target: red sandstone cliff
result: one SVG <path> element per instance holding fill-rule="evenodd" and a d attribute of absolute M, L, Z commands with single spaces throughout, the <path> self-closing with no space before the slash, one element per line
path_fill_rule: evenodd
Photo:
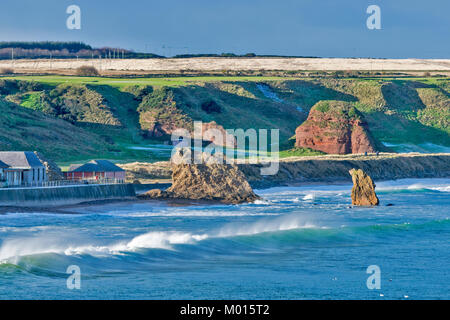
<path fill-rule="evenodd" d="M 362 116 L 351 104 L 341 101 L 320 101 L 312 108 L 306 121 L 296 129 L 296 147 L 305 147 L 325 152 L 331 154 L 340 154 L 372 152 L 376 152 L 374 141 Z"/>

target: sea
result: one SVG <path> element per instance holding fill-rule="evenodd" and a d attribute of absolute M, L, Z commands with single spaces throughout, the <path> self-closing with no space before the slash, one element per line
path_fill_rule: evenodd
<path fill-rule="evenodd" d="M 376 190 L 381 204 L 376 207 L 352 207 L 350 197 L 351 185 L 306 185 L 255 190 L 262 198 L 254 203 L 233 205 L 188 202 L 134 201 L 85 205 L 56 210 L 25 212 L 10 211 L 0 215 L 0 299 L 374 299 L 450 299 L 450 179 L 406 179 L 402 180 L 378 182 Z"/>

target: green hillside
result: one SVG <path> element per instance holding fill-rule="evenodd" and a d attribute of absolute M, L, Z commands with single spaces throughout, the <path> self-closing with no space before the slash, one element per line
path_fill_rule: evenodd
<path fill-rule="evenodd" d="M 99 157 L 125 161 L 163 159 L 168 154 L 146 149 L 149 145 L 162 144 L 170 136 L 153 134 L 155 126 L 164 132 L 177 127 L 192 128 L 192 121 L 215 122 L 226 129 L 271 128 L 280 128 L 281 147 L 286 150 L 290 148 L 295 130 L 307 117 L 311 107 L 321 100 L 335 100 L 349 102 L 363 114 L 375 139 L 380 143 L 418 145 L 429 144 L 450 147 L 450 109 L 449 78 L 426 78 L 405 80 L 387 79 L 298 79 L 251 77 L 214 77 L 146 78 L 124 79 L 50 76 L 30 77 L 22 76 L 0 79 L 0 150 L 38 150 L 60 161 L 71 161 Z M 283 155 L 297 153 L 284 151 Z"/>

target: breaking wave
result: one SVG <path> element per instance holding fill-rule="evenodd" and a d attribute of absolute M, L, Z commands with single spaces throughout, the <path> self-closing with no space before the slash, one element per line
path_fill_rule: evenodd
<path fill-rule="evenodd" d="M 319 228 L 299 215 L 291 215 L 273 219 L 260 221 L 255 223 L 243 224 L 236 224 L 232 223 L 225 226 L 208 234 L 204 233 L 196 234 L 187 232 L 173 231 L 153 231 L 136 236 L 128 241 L 121 241 L 106 245 L 84 244 L 76 244 L 76 240 L 70 240 L 63 237 L 49 236 L 11 239 L 3 242 L 0 248 L 0 263 L 17 263 L 21 257 L 42 254 L 89 255 L 100 257 L 110 255 L 118 255 L 130 252 L 134 252 L 140 249 L 158 249 L 173 250 L 175 245 L 186 244 L 194 244 L 205 239 L 218 238 L 223 238 L 264 233 L 307 228 Z"/>

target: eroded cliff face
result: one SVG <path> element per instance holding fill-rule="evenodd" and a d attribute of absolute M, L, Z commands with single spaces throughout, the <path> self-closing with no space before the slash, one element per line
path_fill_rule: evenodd
<path fill-rule="evenodd" d="M 450 154 L 387 154 L 383 153 L 378 156 L 374 155 L 362 156 L 364 155 L 348 155 L 334 156 L 330 155 L 307 157 L 294 157 L 280 160 L 279 170 L 276 175 L 265 176 L 261 175 L 261 164 L 239 164 L 239 168 L 244 174 L 251 185 L 258 188 L 279 185 L 288 185 L 293 183 L 314 182 L 350 182 L 350 175 L 347 173 L 353 168 L 362 169 L 375 180 L 391 180 L 409 178 L 446 178 L 450 177 Z"/>
<path fill-rule="evenodd" d="M 145 112 L 140 115 L 140 120 L 146 130 L 146 135 L 151 138 L 168 138 L 178 129 L 187 129 L 192 137 L 194 137 L 194 120 L 186 120 L 182 123 L 178 123 L 172 122 L 171 118 L 169 117 L 163 121 L 159 121 L 149 112 Z M 225 128 L 213 121 L 201 123 L 201 136 L 204 141 L 209 141 L 217 145 L 234 147 L 236 145 L 236 141 L 235 137 L 227 132 Z"/>
<path fill-rule="evenodd" d="M 224 146 L 235 147 L 236 145 L 236 140 L 233 134 L 229 134 L 223 126 L 219 125 L 214 121 L 206 123 L 202 123 L 202 136 L 205 141 L 209 141 L 215 144 L 220 146 Z"/>
<path fill-rule="evenodd" d="M 237 164 L 240 170 L 252 186 L 263 187 L 308 182 L 350 182 L 349 170 L 356 168 L 364 170 L 375 180 L 389 180 L 409 178 L 450 178 L 450 154 L 394 154 L 382 153 L 378 156 L 374 155 L 365 156 L 361 155 L 331 155 L 304 157 L 296 157 L 280 159 L 279 170 L 275 175 L 261 175 L 261 164 Z M 169 162 L 161 162 L 157 163 L 133 163 L 120 166 L 127 170 L 127 179 L 130 183 L 138 179 L 144 183 L 146 179 L 169 179 L 172 171 Z"/>
<path fill-rule="evenodd" d="M 312 108 L 306 121 L 296 129 L 296 147 L 304 147 L 325 152 L 331 154 L 367 153 L 372 153 L 376 151 L 374 140 L 371 136 L 366 123 L 363 117 L 351 104 L 341 101 L 321 101 Z"/>

